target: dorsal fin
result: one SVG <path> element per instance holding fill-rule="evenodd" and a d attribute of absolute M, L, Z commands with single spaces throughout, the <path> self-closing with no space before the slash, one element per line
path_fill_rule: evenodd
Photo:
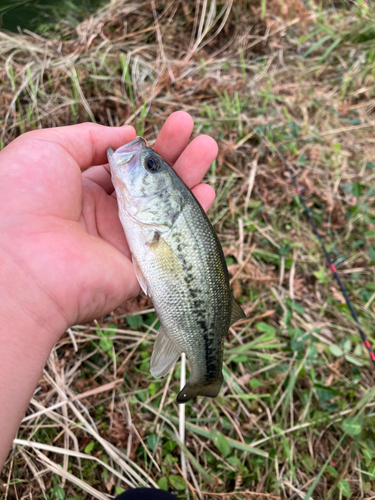
<path fill-rule="evenodd" d="M 246 316 L 244 312 L 232 294 L 232 303 L 231 318 L 230 323 L 231 325 L 242 319 L 246 318 Z"/>

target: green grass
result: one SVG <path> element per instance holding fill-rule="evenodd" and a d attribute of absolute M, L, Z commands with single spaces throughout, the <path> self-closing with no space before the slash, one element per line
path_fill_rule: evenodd
<path fill-rule="evenodd" d="M 166 379 L 156 380 L 149 374 L 149 363 L 158 323 L 150 302 L 140 299 L 91 324 L 74 327 L 55 347 L 3 472 L 1 490 L 10 498 L 87 499 L 108 497 L 137 484 L 155 484 L 185 499 L 187 485 L 190 498 L 212 499 L 220 492 L 233 499 L 268 498 L 370 498 L 375 495 L 375 457 L 373 368 L 288 176 L 274 147 L 278 142 L 293 169 L 316 222 L 343 281 L 370 342 L 374 347 L 375 291 L 375 194 L 374 99 L 375 91 L 374 7 L 365 1 L 315 8 L 316 18 L 307 27 L 294 24 L 283 30 L 281 20 L 268 32 L 265 23 L 274 20 L 268 3 L 259 1 L 250 25 L 243 22 L 250 2 L 234 2 L 222 29 L 215 33 L 227 12 L 216 4 L 217 22 L 201 40 L 197 29 L 210 25 L 209 10 L 197 12 L 198 27 L 194 32 L 195 3 L 181 9 L 180 4 L 158 7 L 163 48 L 158 40 L 149 4 L 120 2 L 96 15 L 86 35 L 63 22 L 57 29 L 62 43 L 60 53 L 52 43 L 21 34 L 9 37 L 0 33 L 1 71 L 0 141 L 4 146 L 25 130 L 91 120 L 115 126 L 132 122 L 151 144 L 167 115 L 183 108 L 195 117 L 195 133 L 209 133 L 219 142 L 219 155 L 206 176 L 218 193 L 209 215 L 215 224 L 232 277 L 251 254 L 232 288 L 248 315 L 248 321 L 230 331 L 225 345 L 224 386 L 216 400 L 200 398 L 186 407 L 186 441 L 183 446 L 178 439 L 178 407 L 174 400 L 179 389 L 180 363 Z M 180 448 L 187 454 L 187 478 L 181 474 Z M 212 38 L 210 42 L 187 59 L 191 48 Z M 49 63 L 45 68 L 35 62 L 43 56 Z"/>
<path fill-rule="evenodd" d="M 0 28 L 18 33 L 18 26 L 22 29 L 34 30 L 41 34 L 50 32 L 55 29 L 57 18 L 62 24 L 66 23 L 72 25 L 77 24 L 85 19 L 97 9 L 107 2 L 100 0 L 2 0 L 0 8 Z"/>

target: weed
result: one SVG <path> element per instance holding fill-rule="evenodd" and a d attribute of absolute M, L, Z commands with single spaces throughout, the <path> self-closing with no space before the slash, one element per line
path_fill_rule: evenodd
<path fill-rule="evenodd" d="M 177 395 L 181 370 L 179 362 L 165 379 L 155 381 L 149 372 L 150 356 L 159 325 L 151 304 L 143 295 L 94 323 L 76 326 L 55 347 L 21 427 L 2 477 L 10 498 L 45 496 L 47 490 L 56 498 L 108 498 L 138 484 L 168 489 L 180 496 L 205 499 L 223 493 L 228 498 L 369 498 L 375 495 L 375 457 L 373 372 L 337 283 L 333 281 L 321 250 L 274 146 L 278 143 L 294 174 L 353 303 L 366 335 L 374 346 L 375 295 L 374 274 L 375 251 L 374 128 L 374 5 L 364 1 L 333 6 L 332 1 L 312 9 L 308 28 L 282 15 L 281 6 L 268 2 L 233 2 L 157 3 L 155 18 L 148 2 L 116 0 L 77 26 L 75 10 L 41 36 L 0 32 L 0 94 L 1 148 L 26 130 L 90 120 L 114 126 L 132 122 L 151 144 L 166 117 L 174 110 L 185 109 L 195 117 L 195 133 L 209 133 L 219 142 L 219 153 L 206 178 L 218 193 L 210 213 L 223 247 L 235 293 L 247 314 L 247 319 L 230 329 L 225 345 L 223 390 L 215 400 L 200 398 L 186 406 L 186 443 L 179 442 Z M 181 449 L 187 458 L 187 473 L 183 475 L 180 466 Z M 283 1 L 289 15 L 296 2 Z"/>

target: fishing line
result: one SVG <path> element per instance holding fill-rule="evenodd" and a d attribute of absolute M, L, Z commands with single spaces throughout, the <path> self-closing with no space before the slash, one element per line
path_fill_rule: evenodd
<path fill-rule="evenodd" d="M 367 337 L 363 331 L 357 315 L 354 309 L 347 293 L 339 276 L 334 262 L 332 261 L 314 221 L 302 194 L 302 189 L 298 187 L 295 177 L 286 159 L 280 148 L 280 143 L 276 143 L 276 147 L 277 151 L 288 173 L 295 188 L 300 201 L 308 218 L 313 230 L 321 246 L 332 273 L 336 280 L 344 297 L 346 303 L 353 318 L 364 344 L 368 351 L 371 359 L 375 365 L 375 355 L 367 338 Z"/>
<path fill-rule="evenodd" d="M 185 443 L 185 404 L 179 404 L 179 429 L 180 439 L 183 445 Z M 182 390 L 186 383 L 186 354 L 182 352 L 181 357 L 181 365 L 180 386 L 180 390 Z M 181 469 L 185 477 L 187 477 L 186 461 L 186 457 L 184 452 L 181 447 Z"/>

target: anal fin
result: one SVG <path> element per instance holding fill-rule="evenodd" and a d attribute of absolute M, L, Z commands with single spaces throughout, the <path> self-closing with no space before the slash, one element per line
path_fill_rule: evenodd
<path fill-rule="evenodd" d="M 181 355 L 181 351 L 174 342 L 170 340 L 162 326 L 159 329 L 152 353 L 150 365 L 151 369 L 151 373 L 156 379 L 167 375 L 178 359 Z"/>
<path fill-rule="evenodd" d="M 246 316 L 244 312 L 232 294 L 232 306 L 230 323 L 231 325 L 242 319 L 246 318 Z"/>

